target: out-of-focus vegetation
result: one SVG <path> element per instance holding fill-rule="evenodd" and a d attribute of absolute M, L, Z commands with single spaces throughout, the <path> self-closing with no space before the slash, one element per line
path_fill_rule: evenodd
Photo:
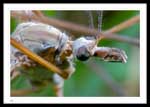
<path fill-rule="evenodd" d="M 128 57 L 127 64 L 117 63 L 105 62 L 101 60 L 98 58 L 90 58 L 90 60 L 85 62 L 81 62 L 77 60 L 74 62 L 76 67 L 76 71 L 72 76 L 72 77 L 67 80 L 65 80 L 64 89 L 64 96 L 118 96 L 117 89 L 115 92 L 113 88 L 117 83 L 117 86 L 121 87 L 121 91 L 125 93 L 126 96 L 139 96 L 139 70 L 139 47 L 134 46 L 130 44 L 112 40 L 102 40 L 99 42 L 99 46 L 104 46 L 120 48 L 126 51 Z M 102 29 L 106 30 L 132 17 L 133 16 L 137 15 L 140 13 L 137 11 L 104 11 Z M 82 11 L 43 11 L 46 16 L 66 20 L 85 25 L 88 25 L 88 20 L 86 14 Z M 11 88 L 14 89 L 25 89 L 30 88 L 30 86 L 26 81 L 24 76 L 20 76 L 11 82 Z M 139 23 L 130 27 L 119 32 L 120 35 L 125 35 L 130 37 L 131 38 L 139 38 Z M 50 85 L 41 90 L 36 93 L 29 94 L 29 95 L 34 96 L 50 96 L 54 95 Z M 11 31 L 12 33 L 18 23 L 15 19 L 11 18 Z M 94 15 L 94 19 L 95 27 L 97 27 L 97 19 L 96 15 Z M 93 69 L 90 64 L 96 64 L 97 68 Z M 112 79 L 114 81 L 113 84 L 107 82 L 107 80 L 111 80 Z M 98 71 L 101 75 L 97 74 Z M 103 75 L 107 75 L 104 78 Z"/>

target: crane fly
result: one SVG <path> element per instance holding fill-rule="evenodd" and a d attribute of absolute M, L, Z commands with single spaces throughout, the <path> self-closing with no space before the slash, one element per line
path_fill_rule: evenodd
<path fill-rule="evenodd" d="M 16 28 L 11 37 L 20 43 L 33 52 L 40 56 L 45 60 L 52 63 L 60 69 L 65 73 L 69 74 L 69 77 L 74 73 L 75 69 L 74 59 L 78 59 L 80 61 L 87 61 L 89 58 L 94 57 L 98 57 L 102 59 L 103 61 L 116 62 L 126 63 L 127 59 L 127 55 L 126 54 L 123 50 L 116 48 L 104 47 L 98 46 L 98 41 L 99 37 L 98 35 L 90 36 L 83 36 L 73 40 L 68 35 L 57 28 L 53 26 L 49 25 L 39 22 L 30 21 L 28 22 L 20 23 Z M 47 72 L 47 69 L 36 62 L 30 59 L 27 55 L 23 54 L 20 50 L 15 48 L 11 45 L 11 68 L 12 76 L 14 71 L 18 71 L 20 72 L 28 78 L 31 84 L 35 87 L 42 86 L 50 82 L 54 83 L 56 85 L 61 89 L 63 87 L 64 79 L 59 75 L 55 73 L 53 73 Z M 92 12 L 91 11 L 87 11 L 88 15 L 90 28 L 94 28 Z M 97 12 L 98 16 L 98 26 L 99 32 L 101 32 L 102 18 L 102 12 Z"/>

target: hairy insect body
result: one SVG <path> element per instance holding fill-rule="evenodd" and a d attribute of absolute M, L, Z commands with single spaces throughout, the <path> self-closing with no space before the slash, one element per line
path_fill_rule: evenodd
<path fill-rule="evenodd" d="M 69 49 L 68 46 L 69 46 L 68 43 L 69 39 L 67 35 L 59 30 L 51 26 L 45 24 L 39 23 L 35 23 L 29 22 L 27 23 L 23 23 L 19 25 L 18 26 L 15 31 L 11 36 L 19 42 L 20 42 L 26 47 L 46 60 L 52 63 L 62 70 L 63 72 L 67 72 L 70 76 L 74 71 L 73 61 L 73 57 L 72 55 L 67 53 Z M 52 82 L 52 81 L 58 85 L 63 84 L 63 79 L 59 76 L 55 76 L 58 75 L 47 71 L 48 70 L 37 63 L 36 63 L 32 61 L 28 58 L 24 58 L 24 60 L 19 60 L 23 57 L 27 56 L 23 54 L 18 50 L 12 47 L 11 48 L 11 69 L 15 68 L 16 67 L 18 71 L 19 71 L 28 77 L 32 84 L 37 85 L 35 86 L 48 83 L 47 81 Z M 67 56 L 63 55 L 66 54 L 67 54 Z"/>

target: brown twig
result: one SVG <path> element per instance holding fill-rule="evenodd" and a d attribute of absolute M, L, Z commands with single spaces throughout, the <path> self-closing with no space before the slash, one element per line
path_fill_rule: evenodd
<path fill-rule="evenodd" d="M 123 22 L 120 24 L 111 28 L 112 29 L 107 30 L 104 32 L 99 33 L 97 29 L 91 29 L 82 25 L 76 24 L 69 22 L 56 19 L 44 16 L 41 11 L 36 11 L 34 16 L 33 14 L 30 18 L 33 18 L 31 19 L 37 21 L 41 22 L 55 26 L 59 28 L 62 28 L 68 31 L 82 33 L 80 34 L 91 35 L 99 34 L 100 36 L 100 40 L 101 38 L 118 40 L 118 41 L 125 42 L 133 44 L 137 44 L 139 45 L 139 42 L 137 42 L 135 43 L 135 41 L 138 41 L 130 38 L 132 40 L 128 41 L 130 40 L 125 38 L 127 37 L 122 36 L 122 37 L 113 36 L 117 34 L 113 34 L 118 32 L 119 32 L 119 31 L 124 29 L 138 22 L 139 20 L 139 16 L 136 16 L 132 18 L 127 20 L 128 21 Z M 11 14 L 12 17 L 18 18 L 17 16 L 23 17 L 25 19 L 30 19 L 28 18 L 29 16 L 20 12 L 12 11 Z M 129 23 L 130 21 L 130 25 Z M 111 38 L 110 36 L 111 34 Z M 119 30 L 116 30 L 117 29 Z"/>
<path fill-rule="evenodd" d="M 126 28 L 128 28 L 134 24 L 140 21 L 140 18 L 138 14 L 137 16 L 135 16 L 129 19 L 128 20 L 121 23 L 117 25 L 116 25 L 113 27 L 105 31 L 104 33 L 115 33 L 120 31 Z"/>
<path fill-rule="evenodd" d="M 11 90 L 11 96 L 24 96 L 28 94 L 30 94 L 36 92 L 40 90 L 39 88 L 36 88 L 32 89 L 23 89 Z"/>
<path fill-rule="evenodd" d="M 23 96 L 29 94 L 33 92 L 35 92 L 35 90 L 27 89 L 22 89 L 20 90 L 11 90 L 11 96 Z"/>
<path fill-rule="evenodd" d="M 12 90 L 11 92 L 11 96 L 23 96 L 33 92 L 32 90 Z"/>
<path fill-rule="evenodd" d="M 32 12 L 37 16 L 41 18 L 44 17 L 43 13 L 41 11 L 37 10 L 33 10 Z"/>
<path fill-rule="evenodd" d="M 130 37 L 122 35 L 114 34 L 108 34 L 104 36 L 101 36 L 101 39 L 109 39 L 116 40 L 122 42 L 128 43 L 139 47 L 140 43 L 139 45 L 139 39 L 136 38 L 132 39 Z"/>
<path fill-rule="evenodd" d="M 58 74 L 65 79 L 68 77 L 68 74 L 64 72 L 63 72 L 55 66 L 49 62 L 48 62 L 42 58 L 31 51 L 25 47 L 20 43 L 15 40 L 16 39 L 11 38 L 11 44 L 18 49 L 28 56 L 30 58 L 38 63 L 39 63 L 51 71 Z"/>

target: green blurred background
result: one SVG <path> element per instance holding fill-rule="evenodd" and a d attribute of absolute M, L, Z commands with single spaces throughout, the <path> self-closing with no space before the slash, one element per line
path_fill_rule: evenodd
<path fill-rule="evenodd" d="M 102 40 L 99 42 L 99 46 L 104 46 L 120 48 L 126 51 L 128 58 L 127 64 L 117 63 L 105 62 L 101 60 L 98 58 L 92 58 L 89 60 L 85 62 L 81 62 L 77 60 L 75 60 L 76 71 L 72 76 L 72 77 L 67 80 L 65 80 L 64 89 L 64 96 L 74 96 L 72 97 L 81 96 L 138 96 L 140 95 L 139 80 L 139 70 L 139 47 L 126 43 L 113 40 Z M 139 11 L 104 11 L 103 18 L 102 30 L 106 30 L 132 17 L 136 15 L 140 14 Z M 44 14 L 49 17 L 53 17 L 59 19 L 69 21 L 80 24 L 88 26 L 88 20 L 87 16 L 84 11 L 43 11 Z M 130 27 L 119 32 L 117 34 L 129 36 L 131 39 L 135 38 L 139 38 L 140 31 L 139 28 L 140 27 L 139 23 L 136 24 Z M 11 84 L 11 89 L 25 89 L 30 88 L 29 84 L 26 83 L 25 77 L 21 76 L 10 82 L 12 83 Z M 49 86 L 35 93 L 29 94 L 26 96 L 53 96 L 54 94 L 50 84 Z M 13 32 L 18 22 L 15 19 L 11 18 L 11 32 Z M 95 13 L 94 14 L 94 19 L 95 27 L 97 27 L 97 17 Z M 83 35 L 81 34 L 77 34 L 77 36 Z M 67 33 L 71 33 L 64 30 Z"/>

